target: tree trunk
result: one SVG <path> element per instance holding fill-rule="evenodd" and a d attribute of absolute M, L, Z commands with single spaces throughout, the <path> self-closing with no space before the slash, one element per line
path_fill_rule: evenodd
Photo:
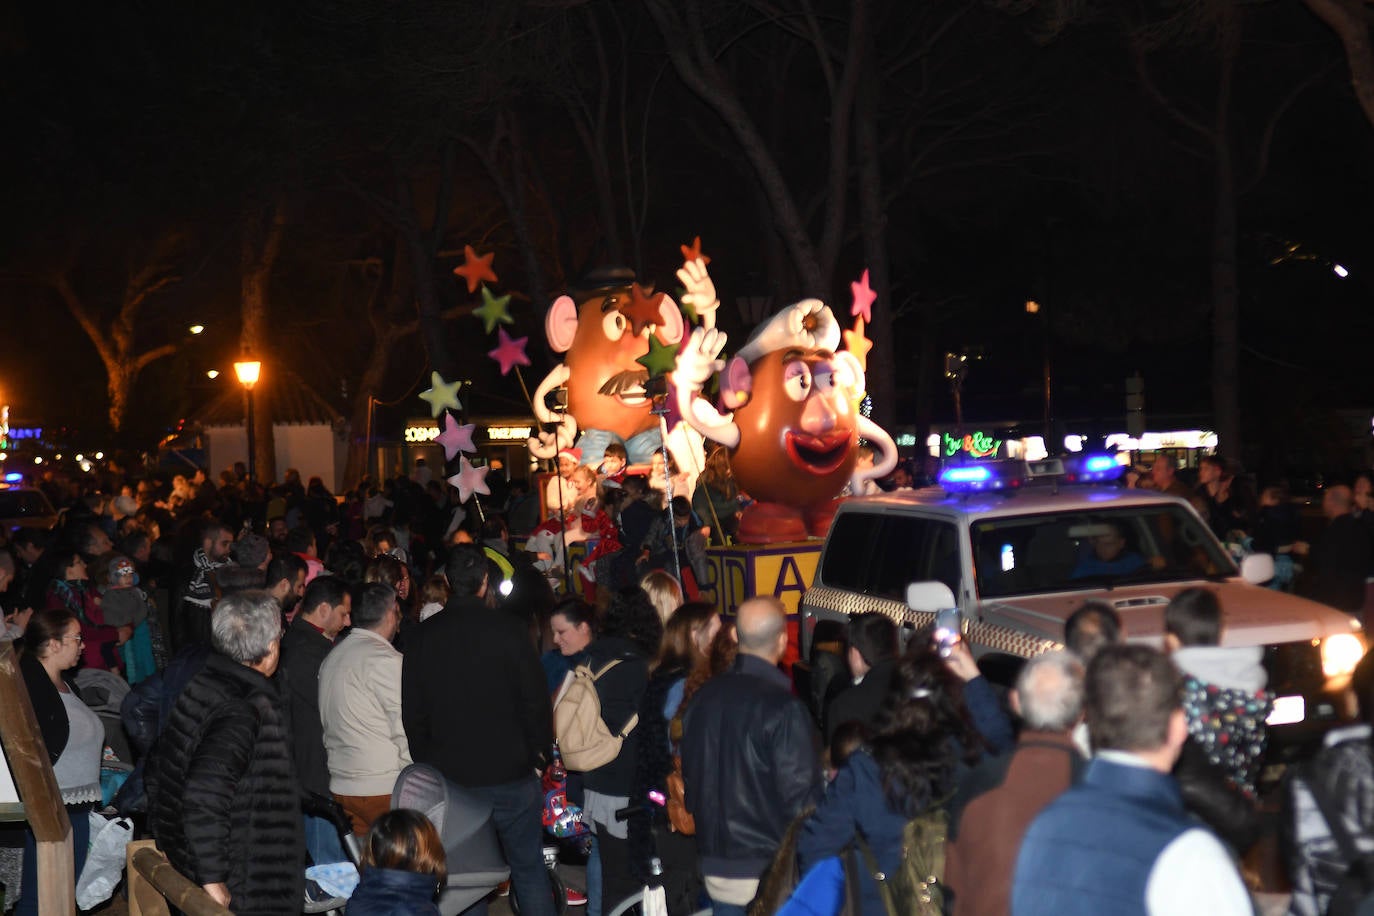
<path fill-rule="evenodd" d="M 511 228 L 522 257 L 528 295 L 535 313 L 542 321 L 549 305 L 548 284 L 530 223 L 528 208 L 528 177 L 525 172 L 527 163 L 518 116 L 512 112 L 506 112 L 501 117 L 490 145 L 486 149 L 469 137 L 464 142 L 490 177 L 511 221 Z M 501 159 L 508 159 L 510 164 L 509 174 L 501 168 Z M 502 157 L 501 142 L 504 138 L 508 153 Z"/>
<path fill-rule="evenodd" d="M 858 177 L 858 205 L 865 264 L 870 272 L 870 285 L 878 293 L 872 307 L 872 322 L 865 331 L 872 343 L 867 366 L 867 388 L 873 402 L 873 419 L 884 428 L 890 428 L 897 420 L 895 357 L 894 353 L 890 272 L 886 241 L 887 220 L 883 197 L 881 167 L 877 129 L 877 75 L 870 64 L 875 58 L 871 41 L 865 41 L 863 80 L 859 88 L 854 126 Z"/>
<path fill-rule="evenodd" d="M 815 249 L 799 209 L 776 160 L 763 140 L 754 121 L 720 72 L 713 53 L 706 45 L 699 6 L 696 0 L 688 0 L 686 22 L 678 17 L 675 4 L 665 0 L 645 0 L 648 9 L 664 37 L 670 59 L 683 82 L 721 117 L 750 163 L 772 210 L 773 224 L 784 242 L 805 295 L 828 299 L 831 278 L 823 275 Z"/>
<path fill-rule="evenodd" d="M 278 200 L 265 211 L 251 204 L 245 208 L 241 257 L 241 344 L 243 351 L 264 364 L 260 381 L 253 391 L 255 452 L 253 458 L 257 479 L 266 484 L 276 480 L 273 405 L 269 392 L 284 385 L 281 375 L 285 363 L 270 349 L 268 330 L 268 284 L 279 253 L 285 218 L 284 206 Z"/>
<path fill-rule="evenodd" d="M 927 440 L 932 430 L 937 379 L 942 378 L 940 374 L 940 355 L 936 345 L 936 325 L 933 303 L 918 304 L 919 337 L 914 412 L 915 419 L 916 455 L 923 464 L 929 455 Z"/>
<path fill-rule="evenodd" d="M 369 297 L 367 318 L 373 330 L 374 341 L 352 402 L 349 445 L 343 479 L 346 489 L 354 487 L 369 470 L 371 447 L 369 420 L 373 400 L 379 392 L 389 370 L 391 354 L 398 336 L 391 338 L 388 332 L 396 327 L 387 317 L 401 313 L 405 305 L 412 301 L 412 272 L 407 269 L 407 246 L 401 234 L 397 232 L 389 265 L 384 265 L 373 294 Z M 388 291 L 383 295 L 377 295 L 384 284 Z"/>
<path fill-rule="evenodd" d="M 442 214 L 446 213 L 446 205 L 436 211 L 436 223 L 433 234 L 425 233 L 420 227 L 409 176 L 398 166 L 396 175 L 398 207 L 402 216 L 402 231 L 412 269 L 421 334 L 430 367 L 449 382 L 457 378 L 457 366 L 447 346 L 441 315 L 442 310 L 434 270 L 435 249 L 431 238 L 442 234 Z M 445 168 L 452 169 L 451 162 L 446 161 Z"/>
<path fill-rule="evenodd" d="M 1222 37 L 1222 50 L 1213 137 L 1216 189 L 1212 253 L 1213 411 L 1220 448 L 1239 459 L 1242 448 L 1240 433 L 1237 238 L 1236 194 L 1234 168 L 1228 122 L 1239 37 L 1239 25 L 1232 20 Z"/>
<path fill-rule="evenodd" d="M 1307 7 L 1319 18 L 1335 31 L 1344 48 L 1350 71 L 1353 91 L 1368 121 L 1374 126 L 1374 48 L 1371 44 L 1371 28 L 1368 16 L 1368 5 L 1360 0 L 1305 0 Z"/>

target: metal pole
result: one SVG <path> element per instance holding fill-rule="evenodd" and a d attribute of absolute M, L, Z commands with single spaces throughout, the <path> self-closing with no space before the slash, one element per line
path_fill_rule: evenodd
<path fill-rule="evenodd" d="M 1053 432 L 1052 385 L 1052 368 L 1048 322 L 1049 318 L 1046 313 L 1039 316 L 1041 326 L 1043 361 L 1044 413 L 1044 441 L 1047 452 L 1052 455 L 1057 454 L 1061 451 L 1063 446 L 1062 442 L 1052 444 Z"/>
<path fill-rule="evenodd" d="M 250 483 L 255 481 L 255 469 L 256 461 L 255 446 L 254 403 L 252 386 L 246 386 L 247 400 L 247 420 L 248 479 Z"/>

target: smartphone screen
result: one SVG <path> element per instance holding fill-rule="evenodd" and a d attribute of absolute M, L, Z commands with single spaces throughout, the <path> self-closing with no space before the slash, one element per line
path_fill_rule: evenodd
<path fill-rule="evenodd" d="M 937 610 L 935 616 L 934 640 L 942 657 L 948 657 L 954 646 L 961 640 L 962 622 L 962 615 L 958 606 Z"/>

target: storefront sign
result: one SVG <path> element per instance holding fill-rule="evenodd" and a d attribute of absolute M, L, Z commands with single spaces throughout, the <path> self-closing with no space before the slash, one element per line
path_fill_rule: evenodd
<path fill-rule="evenodd" d="M 404 441 L 408 443 L 420 443 L 432 441 L 438 437 L 440 431 L 437 425 L 423 425 L 415 424 L 406 426 L 404 433 Z"/>
<path fill-rule="evenodd" d="M 1163 449 L 1215 449 L 1219 441 L 1215 432 L 1200 430 L 1176 430 L 1178 431 L 1148 432 L 1137 439 L 1124 434 L 1107 435 L 1105 442 L 1108 448 L 1115 448 L 1120 451 L 1153 451 Z"/>
<path fill-rule="evenodd" d="M 962 452 L 974 458 L 990 458 L 995 457 L 1002 443 L 1001 439 L 995 439 L 979 431 L 975 431 L 960 438 L 954 437 L 947 433 L 943 433 L 943 443 L 946 457 L 952 457 Z"/>
<path fill-rule="evenodd" d="M 486 431 L 488 439 L 501 441 L 518 440 L 526 440 L 531 437 L 532 429 L 528 426 L 489 426 Z"/>

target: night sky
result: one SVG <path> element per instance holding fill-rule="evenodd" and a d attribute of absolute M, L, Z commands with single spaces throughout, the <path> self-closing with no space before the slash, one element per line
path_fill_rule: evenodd
<path fill-rule="evenodd" d="M 149 297 L 131 329 L 139 351 L 174 342 L 179 350 L 142 370 L 121 444 L 145 448 L 230 381 L 238 341 L 243 214 L 253 203 L 280 202 L 288 217 L 268 296 L 273 353 L 348 415 L 373 341 L 365 310 L 389 294 L 388 320 L 415 319 L 415 271 L 429 271 L 443 307 L 475 301 L 451 273 L 466 243 L 496 254 L 497 292 L 514 292 L 515 332 L 531 335 L 531 388 L 554 361 L 542 342 L 542 305 L 590 268 L 617 262 L 670 289 L 680 244 L 701 236 L 723 304 L 721 323 L 740 338 L 748 328 L 733 303 L 744 295 L 791 302 L 806 285 L 777 242 L 776 222 L 738 139 L 682 79 L 648 3 L 305 2 L 261 5 L 139 3 L 61 10 L 31 1 L 11 4 L 0 26 L 0 84 L 8 125 L 0 157 L 6 181 L 0 276 L 6 327 L 0 337 L 0 395 L 23 424 L 72 427 L 87 442 L 106 437 L 105 373 L 92 343 L 54 289 L 59 275 L 107 322 L 140 267 L 153 264 L 175 279 Z M 1213 123 L 1220 52 L 1205 26 L 1165 21 L 1182 5 L 1141 3 L 1131 23 L 1109 12 L 1046 27 L 1048 5 L 957 2 L 869 2 L 874 107 L 856 106 L 854 118 L 871 118 L 879 143 L 891 285 L 879 303 L 892 313 L 897 423 L 950 422 L 954 408 L 940 372 L 944 351 L 971 347 L 982 353 L 965 386 L 965 414 L 974 421 L 1039 420 L 1043 320 L 1048 322 L 1058 416 L 1120 426 L 1125 376 L 1143 373 L 1149 416 L 1209 415 L 1215 156 L 1143 87 L 1129 39 L 1147 25 L 1158 41 L 1142 53 L 1161 95 L 1189 119 Z M 1283 466 L 1286 437 L 1319 435 L 1330 409 L 1374 405 L 1369 354 L 1374 294 L 1374 131 L 1354 101 L 1339 41 L 1299 3 L 1244 4 L 1228 125 L 1235 172 L 1244 456 L 1253 467 Z M 853 3 L 699 1 L 667 7 L 698 10 L 718 73 L 764 140 L 815 243 L 825 231 L 830 110 L 825 68 L 845 72 Z M 448 323 L 447 342 L 488 412 L 518 413 L 522 394 L 484 355 L 491 345 L 469 317 Z M 848 284 L 866 265 L 855 151 L 850 142 L 843 226 L 827 290 L 837 310 L 848 311 Z M 446 156 L 453 169 L 447 216 L 432 263 L 415 265 L 399 244 L 398 181 L 414 191 L 413 219 L 429 226 Z M 377 398 L 393 401 L 414 390 L 426 353 L 418 333 L 397 344 Z M 528 260 L 516 218 L 492 175 L 492 164 L 523 197 Z M 1025 315 L 1026 298 L 1046 304 L 1041 317 Z M 1262 137 L 1280 105 L 1266 159 Z"/>

